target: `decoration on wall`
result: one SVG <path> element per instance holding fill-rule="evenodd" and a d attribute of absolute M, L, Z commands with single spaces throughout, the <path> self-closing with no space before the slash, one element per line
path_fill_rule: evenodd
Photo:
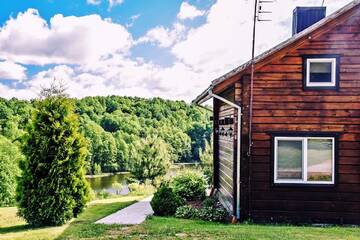
<path fill-rule="evenodd" d="M 232 117 L 224 117 L 226 118 L 219 119 L 218 122 L 218 126 L 219 127 L 215 128 L 215 134 L 217 134 L 219 136 L 229 137 L 229 138 L 233 137 L 234 134 L 234 130 L 232 125 L 234 124 L 234 118 Z"/>
<path fill-rule="evenodd" d="M 233 135 L 233 129 L 231 126 L 228 130 L 229 133 L 229 137 L 232 137 Z"/>

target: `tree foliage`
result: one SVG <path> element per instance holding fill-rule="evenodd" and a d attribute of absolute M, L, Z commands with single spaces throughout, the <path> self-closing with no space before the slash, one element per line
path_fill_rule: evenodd
<path fill-rule="evenodd" d="M 13 205 L 15 203 L 16 183 L 16 179 L 19 175 L 20 171 L 18 165 L 18 164 L 23 157 L 20 151 L 16 145 L 4 137 L 0 135 L 0 207 Z"/>
<path fill-rule="evenodd" d="M 207 141 L 206 141 L 204 150 L 199 152 L 200 163 L 202 168 L 208 184 L 211 185 L 213 180 L 213 148 L 212 141 L 210 141 L 210 143 Z"/>
<path fill-rule="evenodd" d="M 77 216 L 84 208 L 89 196 L 89 186 L 85 179 L 84 165 L 87 154 L 86 142 L 79 130 L 79 121 L 77 116 L 74 112 L 73 102 L 61 96 L 47 96 L 47 98 L 41 101 L 36 101 L 34 104 L 35 109 L 33 118 L 27 134 L 24 138 L 23 151 L 26 158 L 20 165 L 22 173 L 18 183 L 17 194 L 17 198 L 19 206 L 19 213 L 30 225 L 60 225 Z"/>
<path fill-rule="evenodd" d="M 159 138 L 155 137 L 149 137 L 137 141 L 132 149 L 130 157 L 131 161 L 131 166 L 130 170 L 133 176 L 142 183 L 144 183 L 146 179 L 153 180 L 157 177 L 165 175 L 170 166 L 170 155 L 168 149 L 168 145 L 164 141 Z"/>
<path fill-rule="evenodd" d="M 182 101 L 171 101 L 158 98 L 146 99 L 135 97 L 106 96 L 108 97 L 89 97 L 71 100 L 75 103 L 75 111 L 79 116 L 80 129 L 87 141 L 89 154 L 86 159 L 86 170 L 89 175 L 99 171 L 106 172 L 131 171 L 131 165 L 130 152 L 138 141 L 155 135 L 167 144 L 171 162 L 200 162 L 199 153 L 205 149 L 205 142 L 210 140 L 211 126 L 209 119 L 210 113 L 200 108 L 189 105 Z M 35 108 L 38 101 L 24 101 L 15 99 L 7 100 L 0 98 L 0 134 L 12 141 L 19 139 L 27 132 L 25 126 L 32 122 L 30 112 Z M 50 95 L 63 94 L 54 86 L 42 91 L 42 99 Z"/>

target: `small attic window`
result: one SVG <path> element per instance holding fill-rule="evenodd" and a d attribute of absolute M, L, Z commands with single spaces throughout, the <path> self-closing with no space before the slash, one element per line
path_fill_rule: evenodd
<path fill-rule="evenodd" d="M 338 75 L 339 77 L 338 70 L 338 56 L 320 55 L 315 56 L 307 56 L 303 58 L 304 64 L 304 89 L 337 89 L 338 85 Z"/>

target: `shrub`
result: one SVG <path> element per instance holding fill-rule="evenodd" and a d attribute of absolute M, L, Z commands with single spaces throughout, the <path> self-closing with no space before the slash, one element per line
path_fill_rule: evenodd
<path fill-rule="evenodd" d="M 198 209 L 188 205 L 179 207 L 176 211 L 176 212 L 175 216 L 179 218 L 190 219 L 198 219 L 206 221 L 221 222 L 225 222 L 229 219 L 229 215 L 225 208 L 224 208 L 215 198 L 212 197 L 205 199 L 202 204 L 202 208 Z"/>
<path fill-rule="evenodd" d="M 190 219 L 194 219 L 198 218 L 199 214 L 199 210 L 188 205 L 184 205 L 186 206 L 181 206 L 176 210 L 175 217 L 179 218 Z"/>
<path fill-rule="evenodd" d="M 216 207 L 218 204 L 218 202 L 216 198 L 212 197 L 210 197 L 206 198 L 202 203 L 202 206 L 205 207 Z"/>
<path fill-rule="evenodd" d="M 89 192 L 89 199 L 90 201 L 98 199 L 97 198 L 97 193 L 92 189 L 90 189 Z"/>
<path fill-rule="evenodd" d="M 19 176 L 20 172 L 18 164 L 23 157 L 20 151 L 17 146 L 8 140 L 4 137 L 0 136 L 0 207 L 7 206 L 11 206 L 15 204 L 16 184 L 16 178 Z"/>
<path fill-rule="evenodd" d="M 39 226 L 42 225 L 61 225 L 78 215 L 83 209 L 89 199 L 89 185 L 85 178 L 85 172 L 84 165 L 87 154 L 85 138 L 79 132 L 79 123 L 77 115 L 75 114 L 72 100 L 67 99 L 63 97 L 55 96 L 57 97 L 49 97 L 44 100 L 35 102 L 37 110 L 34 114 L 32 124 L 29 128 L 23 143 L 23 152 L 26 158 L 20 165 L 22 171 L 22 175 L 19 179 L 17 191 L 17 198 L 19 205 L 19 214 L 31 225 Z"/>
<path fill-rule="evenodd" d="M 116 191 L 116 193 L 118 196 L 121 192 L 123 188 L 123 185 L 121 183 L 115 182 L 112 184 L 112 188 Z"/>
<path fill-rule="evenodd" d="M 158 216 L 171 216 L 175 214 L 176 210 L 179 206 L 183 206 L 184 202 L 173 190 L 169 185 L 168 183 L 163 183 L 158 189 L 155 193 L 151 202 L 151 205 L 154 211 L 154 214 Z"/>
<path fill-rule="evenodd" d="M 182 173 L 181 173 L 174 178 L 172 182 L 172 186 L 174 190 L 174 192 L 180 196 L 188 201 L 201 200 L 205 198 L 206 194 L 206 182 L 203 175 L 198 172 L 188 170 Z"/>
<path fill-rule="evenodd" d="M 102 190 L 96 194 L 96 198 L 101 199 L 106 199 L 110 197 L 111 195 L 110 193 L 105 190 Z"/>
<path fill-rule="evenodd" d="M 136 183 L 132 183 L 128 185 L 131 195 L 139 196 L 144 195 L 149 195 L 153 194 L 155 189 L 154 186 L 148 183 L 142 184 Z"/>
<path fill-rule="evenodd" d="M 140 186 L 140 184 L 135 182 L 133 183 L 128 184 L 128 189 L 129 187 L 130 192 L 135 192 L 139 190 Z"/>
<path fill-rule="evenodd" d="M 94 168 L 93 173 L 94 175 L 98 175 L 102 173 L 101 167 L 100 164 L 96 163 L 94 163 L 94 167 L 92 168 Z"/>
<path fill-rule="evenodd" d="M 198 218 L 202 220 L 208 221 L 219 222 L 225 222 L 228 218 L 229 217 L 228 213 L 225 208 L 218 206 L 220 207 L 205 207 L 201 208 L 198 212 Z"/>

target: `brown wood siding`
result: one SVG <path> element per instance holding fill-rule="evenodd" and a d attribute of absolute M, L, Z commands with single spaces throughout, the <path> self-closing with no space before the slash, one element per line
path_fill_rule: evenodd
<path fill-rule="evenodd" d="M 217 171 L 218 177 L 218 182 L 217 186 L 219 191 L 219 195 L 220 199 L 229 212 L 229 213 L 233 214 L 234 208 L 234 173 L 233 169 L 235 169 L 234 162 L 234 136 L 222 136 L 217 134 L 217 139 L 215 149 L 214 147 L 216 153 L 215 160 L 218 167 Z M 236 113 L 234 108 L 216 99 L 216 107 L 214 104 L 215 114 L 217 115 L 214 119 L 220 120 L 226 117 L 234 118 Z M 234 99 L 234 90 L 233 88 L 220 95 L 223 97 L 231 101 L 235 100 Z M 226 130 L 231 126 L 234 130 L 234 124 L 230 125 L 220 125 L 216 124 L 216 128 L 220 130 L 223 126 Z"/>
<path fill-rule="evenodd" d="M 279 221 L 304 222 L 355 223 L 360 224 L 360 13 L 358 17 L 352 18 L 327 33 L 312 39 L 294 50 L 290 50 L 287 54 L 280 59 L 271 62 L 257 71 L 254 80 L 253 132 L 253 144 L 250 175 L 251 180 L 250 203 L 250 214 L 253 219 L 260 222 Z M 272 185 L 272 177 L 273 173 L 272 164 L 270 131 L 285 132 L 307 131 L 312 132 L 340 132 L 338 151 L 336 183 L 334 187 L 281 187 Z M 302 58 L 303 54 L 340 54 L 340 85 L 339 90 L 303 90 L 302 67 Z"/>
<path fill-rule="evenodd" d="M 234 138 L 227 136 L 219 136 L 219 190 L 223 196 L 223 200 L 228 209 L 232 214 L 233 210 L 233 204 L 234 198 L 233 194 L 234 190 L 233 181 L 234 157 Z M 235 112 L 233 108 L 227 105 L 221 105 L 219 113 L 219 119 L 222 119 L 226 117 L 234 117 Z M 219 128 L 228 127 L 227 125 L 220 125 Z"/>

